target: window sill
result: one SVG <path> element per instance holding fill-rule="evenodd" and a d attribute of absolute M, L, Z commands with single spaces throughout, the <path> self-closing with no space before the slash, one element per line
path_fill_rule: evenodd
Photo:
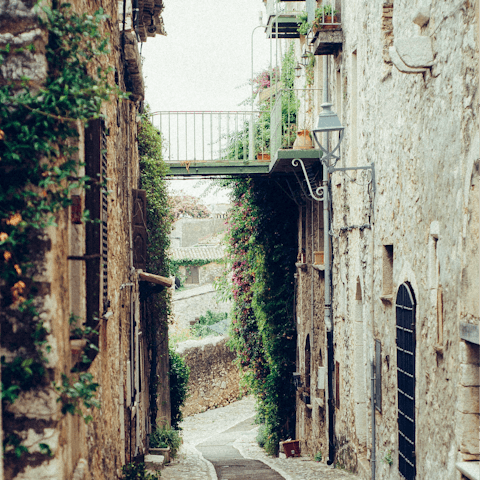
<path fill-rule="evenodd" d="M 318 271 L 324 271 L 325 269 L 325 265 L 323 264 L 314 264 L 313 263 L 312 268 Z"/>
<path fill-rule="evenodd" d="M 381 295 L 380 298 L 383 302 L 392 304 L 393 302 L 393 294 L 389 294 L 387 295 Z"/>
<path fill-rule="evenodd" d="M 471 462 L 460 462 L 456 463 L 456 468 L 467 478 L 471 480 L 480 480 L 480 462 L 476 461 Z"/>
<path fill-rule="evenodd" d="M 299 262 L 295 263 L 295 265 L 298 269 L 299 268 L 303 270 L 306 270 L 307 266 L 307 264 L 306 263 Z"/>

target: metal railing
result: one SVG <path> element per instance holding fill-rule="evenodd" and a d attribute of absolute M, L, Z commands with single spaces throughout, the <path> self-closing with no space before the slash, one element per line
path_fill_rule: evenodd
<path fill-rule="evenodd" d="M 241 161 L 246 162 L 254 160 L 256 154 L 265 152 L 269 143 L 269 129 L 262 127 L 261 111 L 157 111 L 150 114 L 151 123 L 162 133 L 163 141 L 164 157 L 167 162 L 196 162 Z M 249 134 L 252 124 L 254 136 Z"/>
<path fill-rule="evenodd" d="M 276 91 L 274 86 L 269 98 L 260 103 L 260 110 L 248 111 L 158 111 L 150 114 L 151 123 L 162 133 L 164 159 L 168 162 L 218 162 L 247 163 L 259 160 L 269 161 L 279 149 L 299 148 L 299 149 L 310 148 L 311 140 L 309 133 L 321 108 L 322 98 L 322 90 L 309 88 L 301 89 L 290 89 L 280 88 Z"/>
<path fill-rule="evenodd" d="M 323 0 L 322 5 L 315 10 L 315 18 L 312 25 L 314 31 L 320 31 L 325 30 L 334 29 L 338 28 L 341 24 L 340 20 L 340 11 L 336 8 L 337 0 Z"/>
<path fill-rule="evenodd" d="M 271 116 L 272 129 L 271 138 L 271 149 L 273 154 L 280 149 L 307 149 L 313 146 L 310 134 L 317 116 L 321 109 L 323 89 L 303 88 L 305 89 L 282 89 L 277 92 L 272 103 Z"/>

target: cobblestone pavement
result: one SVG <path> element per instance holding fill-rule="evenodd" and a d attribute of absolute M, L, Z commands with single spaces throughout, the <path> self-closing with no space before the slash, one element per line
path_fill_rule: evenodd
<path fill-rule="evenodd" d="M 220 434 L 245 421 L 255 416 L 254 400 L 249 397 L 224 407 L 212 410 L 186 418 L 181 425 L 183 430 L 182 434 L 184 441 L 177 459 L 172 462 L 162 470 L 162 479 L 169 480 L 217 480 L 215 470 L 210 462 L 205 459 L 196 446 L 220 438 Z M 358 477 L 342 470 L 332 468 L 323 463 L 317 463 L 309 457 L 289 458 L 290 459 L 270 457 L 257 445 L 255 438 L 257 434 L 258 426 L 248 431 L 240 431 L 233 445 L 243 457 L 261 461 L 277 472 L 287 480 L 360 480 Z M 249 480 L 247 475 L 244 480 Z"/>

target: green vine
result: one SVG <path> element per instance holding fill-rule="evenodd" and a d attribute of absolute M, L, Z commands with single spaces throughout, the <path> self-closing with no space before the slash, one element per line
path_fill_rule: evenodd
<path fill-rule="evenodd" d="M 140 172 L 141 188 L 145 189 L 147 194 L 147 271 L 164 276 L 171 276 L 172 266 L 167 253 L 170 243 L 169 235 L 173 221 L 172 207 L 168 195 L 165 177 L 168 172 L 168 168 L 162 157 L 163 141 L 161 134 L 148 119 L 148 106 L 139 126 L 138 135 L 138 143 L 140 158 Z M 158 390 L 161 386 L 157 372 L 162 362 L 165 366 L 169 361 L 168 354 L 168 319 L 171 309 L 171 299 L 168 290 L 145 290 L 143 298 L 148 319 L 148 325 L 147 330 L 149 354 L 151 359 L 150 380 L 150 411 L 152 424 L 156 424 Z"/>
<path fill-rule="evenodd" d="M 40 87 L 24 77 L 21 81 L 4 80 L 0 87 L 0 257 L 1 299 L 0 318 L 2 325 L 2 348 L 9 354 L 2 357 L 2 402 L 13 403 L 23 391 L 51 384 L 52 372 L 47 358 L 51 348 L 47 341 L 49 320 L 44 323 L 40 316 L 42 309 L 42 286 L 33 278 L 40 270 L 45 253 L 50 247 L 44 228 L 57 225 L 57 215 L 71 204 L 71 193 L 76 189 L 85 189 L 99 179 L 90 179 L 82 173 L 83 164 L 78 158 L 77 141 L 80 129 L 90 120 L 101 117 L 101 104 L 115 95 L 121 98 L 127 98 L 117 87 L 109 84 L 110 68 L 105 68 L 103 58 L 108 52 L 108 39 L 100 32 L 106 16 L 101 9 L 91 15 L 74 13 L 69 4 L 59 4 L 55 0 L 51 7 L 43 7 L 37 21 L 48 34 L 48 42 L 45 46 L 48 75 Z M 81 374 L 81 387 L 63 373 L 61 385 L 57 387 L 61 399 L 70 399 L 64 413 L 79 413 L 77 402 L 83 400 L 91 406 L 98 406 L 93 399 L 96 388 L 91 378 Z M 6 434 L 4 443 L 7 452 L 11 446 L 17 456 L 27 450 L 16 444 L 12 435 Z M 20 51 L 7 46 L 0 51 L 0 65 Z M 33 43 L 25 48 L 31 51 L 36 51 Z M 49 450 L 44 448 L 42 452 L 48 456 Z M 84 222 L 90 215 L 85 211 Z"/>
<path fill-rule="evenodd" d="M 81 373 L 76 381 L 62 373 L 62 381 L 59 386 L 54 382 L 55 389 L 60 395 L 56 402 L 62 403 L 61 412 L 64 414 L 78 415 L 83 418 L 85 423 L 89 423 L 93 418 L 90 414 L 85 414 L 82 409 L 82 405 L 85 409 L 100 408 L 100 402 L 95 397 L 99 384 L 93 381 L 93 375 L 89 373 Z"/>
<path fill-rule="evenodd" d="M 277 182 L 267 179 L 239 179 L 229 183 L 233 190 L 233 203 L 227 236 L 229 253 L 232 264 L 232 295 L 234 303 L 230 344 L 237 354 L 237 360 L 244 373 L 245 382 L 256 396 L 260 422 L 265 423 L 265 447 L 268 453 L 277 453 L 279 440 L 294 435 L 295 394 L 291 380 L 295 365 L 295 328 L 292 309 L 293 301 L 293 280 L 296 249 L 295 227 L 297 207 L 285 199 L 282 189 Z M 278 208 L 278 199 L 282 197 L 282 209 Z"/>

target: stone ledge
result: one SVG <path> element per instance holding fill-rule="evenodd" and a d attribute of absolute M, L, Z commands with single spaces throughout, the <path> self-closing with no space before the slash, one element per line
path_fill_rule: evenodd
<path fill-rule="evenodd" d="M 480 480 L 480 462 L 456 462 L 456 468 L 467 478 L 471 480 Z"/>

